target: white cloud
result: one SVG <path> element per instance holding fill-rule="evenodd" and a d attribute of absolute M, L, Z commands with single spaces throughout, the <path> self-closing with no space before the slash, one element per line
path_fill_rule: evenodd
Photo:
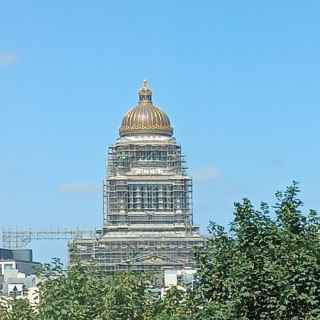
<path fill-rule="evenodd" d="M 222 172 L 218 169 L 214 167 L 206 167 L 208 168 L 195 169 L 192 173 L 194 180 L 198 182 L 206 182 L 216 180 L 222 177 Z"/>
<path fill-rule="evenodd" d="M 0 52 L 0 66 L 7 66 L 15 64 L 17 61 L 17 55 L 14 53 L 4 52 Z"/>
<path fill-rule="evenodd" d="M 63 184 L 59 186 L 58 191 L 62 193 L 96 193 L 101 192 L 101 187 L 95 184 L 81 183 L 71 183 L 67 184 Z"/>

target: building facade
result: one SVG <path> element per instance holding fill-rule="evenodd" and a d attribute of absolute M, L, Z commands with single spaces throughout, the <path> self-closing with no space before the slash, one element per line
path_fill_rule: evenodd
<path fill-rule="evenodd" d="M 103 201 L 104 213 L 104 226 L 96 239 L 87 239 L 75 240 L 70 247 L 70 256 L 71 260 L 77 256 L 83 261 L 92 261 L 100 268 L 106 271 L 159 271 L 167 269 L 173 269 L 177 270 L 194 267 L 193 248 L 203 245 L 203 240 L 199 233 L 199 228 L 193 224 L 192 189 L 192 179 L 188 176 L 181 147 L 173 136 L 173 130 L 168 116 L 152 103 L 152 92 L 145 81 L 139 92 L 139 98 L 138 105 L 132 109 L 124 116 L 117 141 L 108 149 L 106 177 L 104 181 Z"/>
<path fill-rule="evenodd" d="M 33 261 L 32 258 L 32 250 L 28 249 L 19 249 L 15 250 L 5 249 L 0 248 L 0 295 L 9 296 L 28 296 L 29 291 L 36 287 L 36 278 L 35 274 L 37 270 L 41 267 L 41 264 Z"/>

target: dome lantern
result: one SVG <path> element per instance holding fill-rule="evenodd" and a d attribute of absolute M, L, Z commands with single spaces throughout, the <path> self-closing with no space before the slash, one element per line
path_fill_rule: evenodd
<path fill-rule="evenodd" d="M 152 103 L 152 92 L 148 85 L 147 79 L 143 81 L 143 86 L 141 88 L 138 93 L 139 95 L 139 103 Z"/>

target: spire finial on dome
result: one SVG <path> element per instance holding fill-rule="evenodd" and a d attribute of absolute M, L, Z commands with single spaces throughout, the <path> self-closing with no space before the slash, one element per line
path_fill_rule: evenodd
<path fill-rule="evenodd" d="M 143 82 L 143 86 L 140 88 L 139 93 L 139 103 L 145 103 L 152 102 L 152 92 L 150 88 L 147 80 L 144 80 Z"/>

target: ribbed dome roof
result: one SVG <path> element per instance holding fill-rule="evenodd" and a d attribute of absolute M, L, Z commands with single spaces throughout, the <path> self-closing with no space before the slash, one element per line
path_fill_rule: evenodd
<path fill-rule="evenodd" d="M 152 104 L 152 92 L 148 86 L 147 81 L 144 81 L 143 86 L 139 91 L 139 104 L 128 112 L 124 117 L 122 123 L 121 127 L 119 131 L 121 136 L 135 135 L 142 134 L 156 134 L 168 136 L 172 136 L 173 132 L 170 122 L 169 117 L 162 111 L 158 108 Z"/>

